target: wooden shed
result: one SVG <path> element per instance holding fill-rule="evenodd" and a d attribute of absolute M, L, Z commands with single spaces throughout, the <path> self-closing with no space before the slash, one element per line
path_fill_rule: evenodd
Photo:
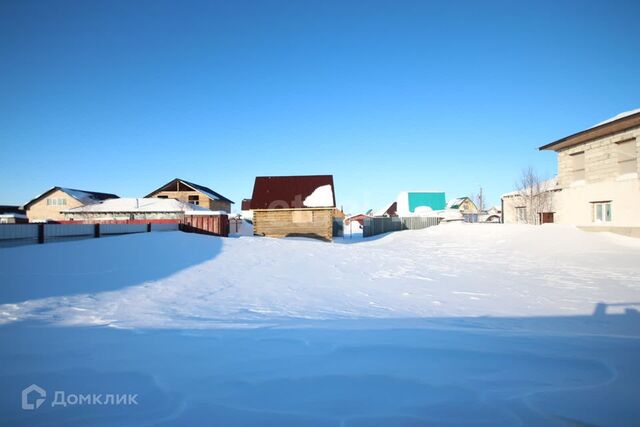
<path fill-rule="evenodd" d="M 295 236 L 312 237 L 330 241 L 333 236 L 333 220 L 336 202 L 335 197 L 333 179 L 332 175 L 315 175 L 311 176 L 286 176 L 256 177 L 250 206 L 253 213 L 254 234 L 271 237 L 291 237 Z"/>

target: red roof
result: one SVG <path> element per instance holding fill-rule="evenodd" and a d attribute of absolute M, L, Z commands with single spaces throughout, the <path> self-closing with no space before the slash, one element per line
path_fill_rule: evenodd
<path fill-rule="evenodd" d="M 333 198 L 332 204 L 326 207 L 335 207 L 335 195 L 332 175 L 312 175 L 310 176 L 285 176 L 263 177 L 256 177 L 251 202 L 251 209 L 275 209 L 298 208 L 307 208 L 302 202 L 317 189 L 323 186 L 330 185 Z"/>

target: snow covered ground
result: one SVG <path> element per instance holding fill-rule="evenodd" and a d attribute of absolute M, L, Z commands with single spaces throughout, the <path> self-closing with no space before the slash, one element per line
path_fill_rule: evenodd
<path fill-rule="evenodd" d="M 303 239 L 221 238 L 176 232 L 154 233 L 0 249 L 0 411 L 10 425 L 157 425 L 286 426 L 290 425 L 369 426 L 632 425 L 640 418 L 637 397 L 640 387 L 640 241 L 606 233 L 585 233 L 570 227 L 552 225 L 539 227 L 492 224 L 448 224 L 423 230 L 400 232 L 363 240 L 359 235 L 329 243 Z M 137 393 L 138 406 L 50 405 L 56 389 L 72 393 Z M 47 401 L 37 411 L 20 410 L 20 391 L 34 382 L 48 391 Z"/>

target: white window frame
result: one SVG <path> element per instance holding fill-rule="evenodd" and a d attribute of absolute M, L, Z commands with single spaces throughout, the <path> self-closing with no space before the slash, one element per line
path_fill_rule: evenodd
<path fill-rule="evenodd" d="M 608 224 L 612 222 L 612 201 L 602 201 L 600 202 L 592 202 L 592 222 L 599 224 Z M 607 213 L 607 208 L 608 210 L 608 216 Z"/>

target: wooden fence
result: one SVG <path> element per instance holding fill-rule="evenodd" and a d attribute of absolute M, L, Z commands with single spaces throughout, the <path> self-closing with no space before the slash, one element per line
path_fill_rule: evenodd
<path fill-rule="evenodd" d="M 374 217 L 372 218 L 365 218 L 363 228 L 363 237 L 369 237 L 385 233 L 406 230 L 416 230 L 438 225 L 441 219 L 434 217 Z"/>

